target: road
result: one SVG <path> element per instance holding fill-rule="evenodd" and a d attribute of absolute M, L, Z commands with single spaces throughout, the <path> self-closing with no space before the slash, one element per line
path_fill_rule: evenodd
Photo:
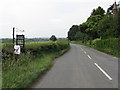
<path fill-rule="evenodd" d="M 114 57 L 111 56 L 93 49 L 87 47 L 82 45 L 71 44 L 71 48 L 67 53 L 60 57 L 56 59 L 54 65 L 51 70 L 47 72 L 45 76 L 41 79 L 39 80 L 30 87 L 33 88 L 118 88 L 118 58 Z"/>

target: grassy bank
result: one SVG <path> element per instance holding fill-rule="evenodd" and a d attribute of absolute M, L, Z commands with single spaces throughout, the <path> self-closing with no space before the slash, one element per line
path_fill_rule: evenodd
<path fill-rule="evenodd" d="M 15 57 L 11 55 L 6 56 L 5 58 L 5 55 L 3 60 L 4 60 L 2 65 L 3 67 L 3 76 L 2 74 L 3 81 L 2 88 L 24 88 L 26 87 L 33 82 L 33 81 L 44 73 L 51 68 L 53 64 L 53 60 L 63 54 L 70 49 L 69 43 L 66 41 L 58 41 L 56 42 L 50 42 L 34 43 L 27 43 L 26 46 L 26 52 L 17 57 L 17 59 L 15 59 Z M 4 49 L 4 55 L 6 51 Z"/>
<path fill-rule="evenodd" d="M 86 41 L 88 42 L 83 43 L 80 41 L 73 41 L 70 43 L 80 44 L 81 45 L 85 45 L 93 48 L 108 54 L 118 57 L 120 57 L 120 39 L 118 38 L 110 38 L 108 39 L 101 39 L 103 40 L 99 39 L 97 39 L 90 41 Z"/>

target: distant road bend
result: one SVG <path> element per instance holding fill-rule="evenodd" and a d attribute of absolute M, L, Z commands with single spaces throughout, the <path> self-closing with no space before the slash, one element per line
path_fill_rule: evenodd
<path fill-rule="evenodd" d="M 51 70 L 47 72 L 47 73 L 43 78 L 39 80 L 30 87 L 33 88 L 118 88 L 118 58 L 114 57 L 111 56 L 98 51 L 87 47 L 82 45 L 71 44 L 71 50 L 67 52 L 67 53 L 60 57 L 55 60 L 55 63 Z"/>

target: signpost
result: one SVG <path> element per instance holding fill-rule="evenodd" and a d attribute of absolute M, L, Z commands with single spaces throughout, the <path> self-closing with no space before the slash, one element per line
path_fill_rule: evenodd
<path fill-rule="evenodd" d="M 13 27 L 13 45 L 14 43 L 14 35 L 15 27 Z"/>
<path fill-rule="evenodd" d="M 16 33 L 16 45 L 14 47 L 14 54 L 20 54 L 22 51 L 22 54 L 25 50 L 25 35 L 23 35 L 24 30 L 17 29 L 18 28 L 13 27 L 13 43 L 14 45 L 15 37 L 14 39 L 15 32 L 15 28 L 16 30 L 17 28 L 16 32 L 22 32 L 20 35 L 20 33 Z M 17 31 L 17 30 L 18 30 L 19 31 Z"/>

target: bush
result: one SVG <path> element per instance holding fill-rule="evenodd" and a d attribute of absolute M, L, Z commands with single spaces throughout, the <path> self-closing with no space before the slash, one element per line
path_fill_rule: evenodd
<path fill-rule="evenodd" d="M 101 40 L 100 38 L 97 38 L 92 41 L 92 45 L 96 45 L 96 41 L 97 42 Z"/>
<path fill-rule="evenodd" d="M 48 42 L 44 42 L 30 43 L 26 43 L 26 52 L 29 52 L 34 55 L 40 54 L 44 52 L 45 53 L 53 52 L 57 51 L 55 52 L 65 49 L 63 48 L 67 48 L 69 45 L 68 41 L 57 41 L 53 42 L 52 41 Z"/>
<path fill-rule="evenodd" d="M 105 52 L 116 56 L 120 56 L 120 38 L 108 38 L 110 39 L 105 39 L 96 41 L 96 43 L 95 47 L 100 50 Z"/>
<path fill-rule="evenodd" d="M 10 44 L 3 44 L 2 53 L 2 59 L 3 65 L 2 63 L 3 69 L 4 70 L 9 70 L 15 68 L 15 67 L 23 65 L 27 65 L 27 63 L 29 63 L 34 60 L 34 57 L 41 56 L 44 54 L 55 52 L 58 52 L 65 49 L 69 47 L 69 42 L 67 41 L 57 41 L 53 42 L 52 41 L 48 42 L 42 42 L 26 43 L 25 46 L 25 53 L 21 53 L 20 55 L 14 55 L 13 51 L 14 52 L 13 46 L 15 46 L 11 43 L 12 44 L 8 43 Z"/>

